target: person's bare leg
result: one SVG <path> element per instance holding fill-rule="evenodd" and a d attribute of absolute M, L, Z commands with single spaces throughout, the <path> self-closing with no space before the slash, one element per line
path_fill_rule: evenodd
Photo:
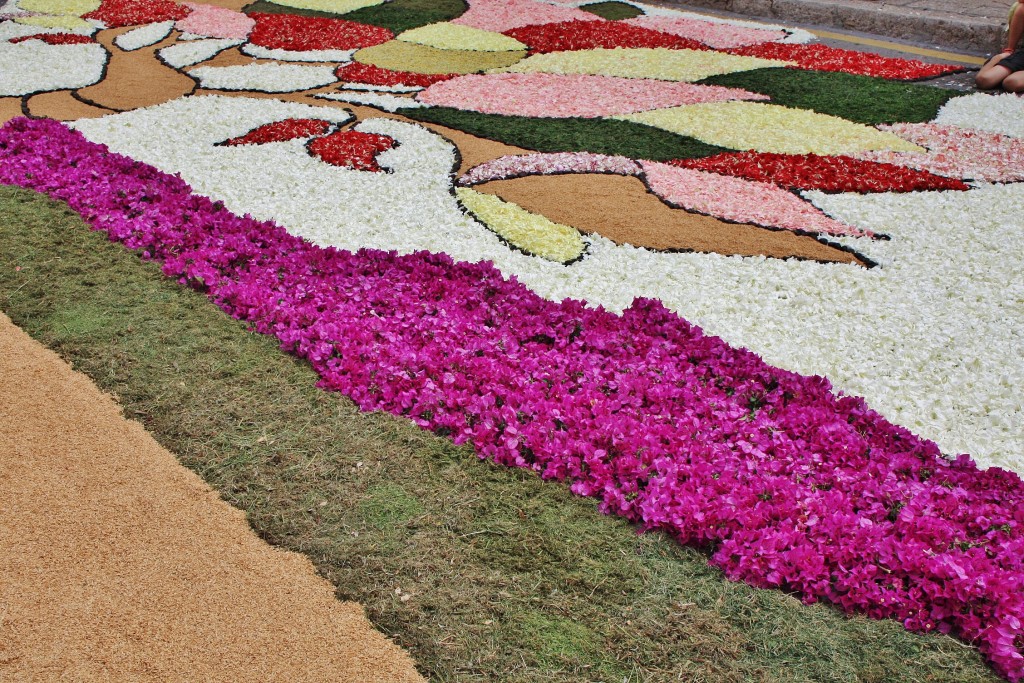
<path fill-rule="evenodd" d="M 997 87 L 1013 72 L 1007 67 L 997 65 L 1001 60 L 1009 55 L 1005 52 L 994 56 L 981 68 L 976 76 L 975 85 L 980 89 L 992 89 Z"/>
<path fill-rule="evenodd" d="M 1004 79 L 1002 83 L 1003 89 L 1013 93 L 1024 93 L 1024 71 L 1019 71 L 1011 74 Z"/>

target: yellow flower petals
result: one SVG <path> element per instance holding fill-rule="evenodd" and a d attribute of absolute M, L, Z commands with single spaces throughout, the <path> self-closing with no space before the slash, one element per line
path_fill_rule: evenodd
<path fill-rule="evenodd" d="M 448 50 L 397 40 L 393 40 L 386 43 L 357 51 L 352 59 L 357 62 L 392 70 L 431 74 L 457 73 L 462 74 L 476 73 L 485 69 L 505 67 L 516 63 L 526 55 L 526 51 L 485 52 L 469 50 Z"/>
<path fill-rule="evenodd" d="M 557 52 L 534 55 L 503 71 L 530 73 L 535 72 L 565 74 L 586 74 L 677 81 L 694 82 L 710 76 L 763 68 L 787 66 L 788 62 L 727 54 L 713 51 L 687 50 L 673 50 L 662 48 L 627 48 L 603 49 Z"/>
<path fill-rule="evenodd" d="M 367 7 L 383 4 L 387 0 L 269 0 L 274 4 L 299 9 L 319 11 L 337 14 L 342 14 Z"/>
<path fill-rule="evenodd" d="M 481 222 L 513 246 L 533 255 L 555 262 L 566 263 L 576 260 L 583 254 L 585 243 L 577 230 L 569 226 L 556 223 L 540 215 L 532 213 L 513 203 L 507 202 L 496 196 L 478 192 L 468 188 L 456 188 L 457 199 Z"/>
<path fill-rule="evenodd" d="M 397 36 L 397 40 L 448 50 L 468 50 L 493 52 L 526 50 L 527 46 L 515 39 L 498 33 L 461 25 L 444 22 L 424 26 L 406 31 Z"/>
<path fill-rule="evenodd" d="M 697 104 L 612 117 L 618 119 L 636 122 L 694 138 L 710 144 L 733 149 L 788 154 L 847 154 L 871 150 L 914 151 L 921 152 L 925 150 L 895 135 L 837 117 L 806 110 L 755 102 L 732 101 L 728 102 Z"/>
<path fill-rule="evenodd" d="M 30 12 L 36 12 L 53 15 L 61 15 L 80 16 L 98 9 L 101 4 L 99 0 L 20 0 L 17 4 L 18 8 Z"/>
<path fill-rule="evenodd" d="M 41 27 L 45 28 L 66 29 L 71 30 L 83 28 L 94 29 L 93 25 L 86 21 L 76 16 L 70 15 L 36 15 L 38 16 L 16 17 L 13 21 L 24 25 Z"/>

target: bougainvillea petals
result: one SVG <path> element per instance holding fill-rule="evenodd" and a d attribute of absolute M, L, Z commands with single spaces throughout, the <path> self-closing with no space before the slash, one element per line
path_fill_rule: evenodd
<path fill-rule="evenodd" d="M 339 131 L 326 136 L 313 139 L 307 147 L 312 155 L 331 165 L 363 171 L 378 172 L 382 170 L 375 159 L 377 155 L 390 149 L 395 145 L 395 140 L 388 136 L 357 131 Z"/>
<path fill-rule="evenodd" d="M 178 21 L 175 26 L 177 30 L 205 37 L 227 39 L 243 39 L 247 37 L 255 25 L 255 21 L 244 13 L 213 5 L 193 3 L 184 3 L 192 12 L 186 17 Z"/>
<path fill-rule="evenodd" d="M 732 54 L 782 60 L 792 62 L 794 68 L 821 71 L 830 71 L 898 80 L 916 80 L 963 71 L 964 67 L 954 65 L 927 63 L 917 60 L 886 57 L 872 53 L 849 50 L 818 44 L 763 43 L 756 45 L 727 49 Z"/>
<path fill-rule="evenodd" d="M 1024 139 L 950 125 L 901 123 L 878 127 L 928 149 L 918 153 L 876 151 L 857 154 L 858 158 L 866 159 L 919 169 L 946 176 L 988 182 L 1015 182 L 1024 181 Z"/>
<path fill-rule="evenodd" d="M 730 23 L 707 21 L 689 17 L 653 16 L 640 16 L 620 22 L 626 24 L 687 38 L 716 49 L 735 47 L 780 40 L 788 35 L 786 31 L 779 29 L 761 29 L 735 25 Z"/>
<path fill-rule="evenodd" d="M 189 8 L 184 5 L 168 0 L 102 0 L 101 7 L 83 16 L 87 19 L 94 19 L 104 22 L 108 28 L 113 28 L 184 19 L 190 12 Z"/>
<path fill-rule="evenodd" d="M 534 24 L 579 21 L 605 22 L 606 21 L 590 13 L 573 8 L 555 6 L 530 0 L 466 0 L 469 7 L 461 16 L 452 20 L 453 23 L 496 32 L 505 32 L 511 29 Z"/>
<path fill-rule="evenodd" d="M 810 154 L 777 154 L 748 151 L 722 154 L 696 159 L 680 159 L 666 162 L 674 166 L 739 177 L 760 182 L 770 182 L 788 189 L 813 189 L 828 192 L 905 192 L 935 190 L 967 190 L 971 187 L 960 180 L 891 164 L 873 162 L 842 155 L 830 156 Z"/>
<path fill-rule="evenodd" d="M 866 235 L 863 231 L 835 220 L 792 193 L 770 183 L 753 181 L 653 162 L 641 162 L 650 188 L 657 195 L 667 202 L 685 209 L 714 216 L 726 220 L 805 232 L 835 235 Z"/>
<path fill-rule="evenodd" d="M 543 53 L 601 48 L 609 49 L 626 48 L 704 49 L 704 45 L 696 40 L 622 22 L 596 21 L 591 20 L 575 21 L 524 26 L 508 30 L 504 33 L 528 46 L 533 53 Z"/>
<path fill-rule="evenodd" d="M 249 16 L 256 22 L 249 37 L 251 42 L 262 47 L 300 52 L 318 50 L 352 50 L 386 43 L 395 36 L 389 29 L 338 19 L 329 19 L 283 14 L 253 13 Z"/>
<path fill-rule="evenodd" d="M 403 86 L 424 88 L 439 82 L 454 78 L 460 74 L 428 74 L 389 70 L 372 65 L 355 62 L 341 66 L 336 73 L 338 79 L 344 82 L 349 82 L 383 86 Z"/>
<path fill-rule="evenodd" d="M 259 126 L 244 135 L 231 138 L 219 144 L 226 146 L 235 146 L 255 144 L 264 144 L 323 135 L 327 133 L 334 124 L 328 121 L 320 119 L 288 119 Z"/>
<path fill-rule="evenodd" d="M 673 82 L 661 82 L 593 75 L 580 75 L 501 73 L 482 75 L 467 75 L 430 86 L 416 98 L 427 104 L 500 115 L 563 118 L 575 117 L 593 118 L 703 102 L 717 102 L 738 99 L 767 100 L 766 96 L 738 89 Z"/>
<path fill-rule="evenodd" d="M 40 33 L 27 36 L 22 36 L 13 38 L 8 42 L 15 43 L 19 43 L 30 40 L 39 40 L 50 45 L 68 45 L 94 43 L 96 41 L 90 36 L 68 33 Z"/>
<path fill-rule="evenodd" d="M 1024 678 L 1020 643 L 1024 613 L 1024 482 L 1014 473 L 996 468 L 981 471 L 969 457 L 944 458 L 936 445 L 888 422 L 857 398 L 834 393 L 827 379 L 784 371 L 687 323 L 656 301 L 639 298 L 619 316 L 572 299 L 547 301 L 485 262 L 458 263 L 443 254 L 326 249 L 297 238 L 278 225 L 232 214 L 177 178 L 88 142 L 54 121 L 20 118 L 0 129 L 0 182 L 27 187 L 64 201 L 97 230 L 162 264 L 163 272 L 206 293 L 213 302 L 311 364 L 325 388 L 346 393 L 362 410 L 386 410 L 474 447 L 481 457 L 570 483 L 575 493 L 600 499 L 601 509 L 691 544 L 713 548 L 711 562 L 732 579 L 786 590 L 809 601 L 828 600 L 844 611 L 899 619 L 909 630 L 950 632 L 978 647 L 998 671 L 1015 682 Z"/>

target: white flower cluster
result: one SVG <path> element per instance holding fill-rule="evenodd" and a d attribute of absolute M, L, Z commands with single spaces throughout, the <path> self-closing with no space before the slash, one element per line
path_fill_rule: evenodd
<path fill-rule="evenodd" d="M 337 92 L 335 93 L 324 93 L 315 95 L 316 98 L 370 106 L 393 113 L 402 109 L 427 107 L 428 105 L 411 98 L 397 96 L 384 93 L 364 92 Z"/>
<path fill-rule="evenodd" d="M 0 96 L 16 96 L 60 90 L 81 88 L 97 82 L 102 79 L 109 54 L 101 44 L 50 45 L 38 40 L 29 40 L 20 43 L 0 42 Z"/>
<path fill-rule="evenodd" d="M 234 39 L 201 39 L 187 42 L 180 42 L 157 51 L 158 57 L 169 66 L 180 69 L 207 61 L 226 49 L 240 44 L 242 41 Z"/>
<path fill-rule="evenodd" d="M 253 91 L 279 93 L 296 92 L 328 85 L 336 81 L 335 68 L 331 66 L 320 66 L 270 63 L 255 63 L 245 65 L 217 67 L 199 67 L 188 71 L 189 75 L 197 79 L 202 88 L 233 91 Z"/>
<path fill-rule="evenodd" d="M 295 51 L 283 49 L 272 49 L 250 43 L 246 43 L 241 49 L 243 53 L 256 58 L 292 62 L 312 62 L 341 64 L 350 62 L 356 50 L 323 50 Z"/>
<path fill-rule="evenodd" d="M 333 167 L 308 156 L 302 141 L 235 147 L 213 147 L 215 143 L 271 121 L 292 117 L 332 118 L 339 110 L 244 98 L 191 97 L 152 108 L 76 123 L 89 138 L 184 178 L 200 192 L 224 201 L 231 210 L 273 220 L 319 244 L 343 247 L 443 251 L 462 261 L 491 260 L 507 276 L 515 276 L 542 295 L 554 300 L 573 297 L 620 311 L 638 296 L 656 298 L 692 322 L 789 370 L 826 376 L 843 392 L 865 396 L 872 408 L 938 444 L 947 453 L 969 452 L 984 466 L 998 465 L 1024 473 L 1024 439 L 1019 386 L 1024 385 L 1024 338 L 1017 329 L 1024 313 L 1024 244 L 1018 237 L 1024 184 L 986 185 L 970 191 L 871 195 L 806 193 L 806 197 L 839 221 L 893 237 L 889 242 L 847 237 L 841 241 L 881 264 L 875 269 L 807 261 L 684 253 L 661 253 L 616 244 L 595 234 L 588 237 L 588 256 L 566 267 L 508 249 L 490 232 L 460 211 L 450 187 L 456 152 L 449 142 L 417 125 L 381 118 L 361 122 L 356 129 L 390 136 L 401 144 L 379 157 L 394 173 L 368 173 Z"/>
<path fill-rule="evenodd" d="M 1020 138 L 1024 138 L 1024 98 L 1014 93 L 977 93 L 969 95 L 953 98 L 943 106 L 935 120 L 936 123 L 976 129 Z"/>
<path fill-rule="evenodd" d="M 117 47 L 126 51 L 134 51 L 157 43 L 165 39 L 174 28 L 175 21 L 166 21 L 146 25 L 131 30 L 116 37 L 114 42 Z"/>

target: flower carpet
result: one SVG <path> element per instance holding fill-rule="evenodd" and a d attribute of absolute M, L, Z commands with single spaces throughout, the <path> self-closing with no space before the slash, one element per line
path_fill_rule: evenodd
<path fill-rule="evenodd" d="M 154 0 L 19 0 L 0 7 L 0 131 L 0 181 L 59 198 L 98 229 L 312 365 L 323 388 L 347 395 L 362 409 L 390 411 L 502 465 L 529 469 L 599 500 L 602 511 L 710 551 L 710 561 L 731 579 L 872 617 L 897 619 L 910 631 L 949 633 L 973 645 L 1008 680 L 1024 681 L 1024 497 L 1020 386 L 1023 376 L 1020 208 L 1024 203 L 1024 102 L 1014 95 L 962 94 L 927 84 L 957 68 L 829 48 L 801 30 L 714 19 L 640 4 L 547 0 L 436 2 L 329 0 L 199 4 Z"/>

